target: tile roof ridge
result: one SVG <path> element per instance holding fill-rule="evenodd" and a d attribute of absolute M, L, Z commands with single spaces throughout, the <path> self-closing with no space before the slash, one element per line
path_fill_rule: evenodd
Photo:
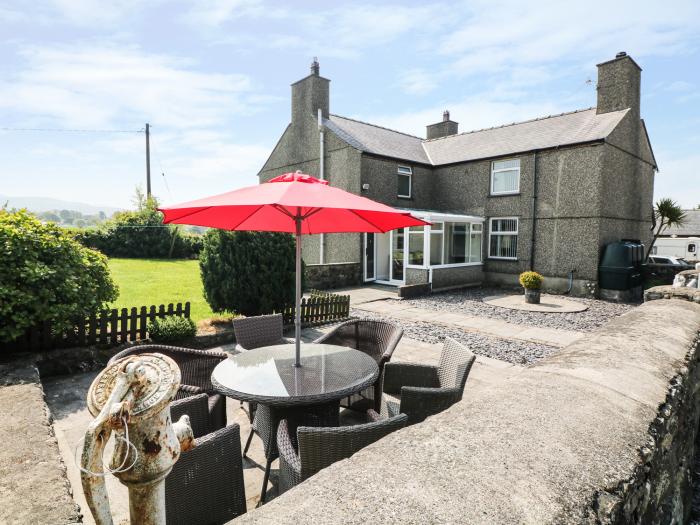
<path fill-rule="evenodd" d="M 329 113 L 329 116 L 332 116 L 355 122 L 385 130 L 400 134 L 423 141 L 427 139 L 410 134 L 400 131 L 383 126 L 378 125 L 356 119 L 351 118 L 336 114 Z"/>
<path fill-rule="evenodd" d="M 522 121 L 485 128 L 477 129 L 464 132 L 457 134 L 429 139 L 423 139 L 423 142 L 430 142 L 452 138 L 458 136 L 471 134 L 491 130 L 499 129 L 528 123 L 560 117 L 592 110 L 597 109 L 593 105 L 592 107 L 584 108 L 566 112 L 539 117 Z"/>

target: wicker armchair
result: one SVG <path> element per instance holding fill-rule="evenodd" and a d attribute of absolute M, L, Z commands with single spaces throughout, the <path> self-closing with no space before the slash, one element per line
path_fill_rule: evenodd
<path fill-rule="evenodd" d="M 176 399 L 181 399 L 204 392 L 208 394 L 208 400 L 210 415 L 216 423 L 218 429 L 226 425 L 226 397 L 216 393 L 211 382 L 211 375 L 216 365 L 228 357 L 225 352 L 206 351 L 172 346 L 148 344 L 132 346 L 116 354 L 110 359 L 109 364 L 117 360 L 128 356 L 149 353 L 159 353 L 171 358 L 178 364 L 181 374 L 181 384 Z"/>
<path fill-rule="evenodd" d="M 399 403 L 387 399 L 382 405 L 382 416 L 389 417 L 402 412 L 408 416 L 408 424 L 418 423 L 431 415 L 437 414 L 462 399 L 465 384 L 476 357 L 468 348 L 448 337 L 445 341 L 438 366 L 432 366 L 409 363 L 388 363 L 385 368 L 383 389 L 385 393 L 399 398 Z"/>
<path fill-rule="evenodd" d="M 282 420 L 278 426 L 277 441 L 280 456 L 279 485 L 279 493 L 281 494 L 337 461 L 350 457 L 356 452 L 396 430 L 405 427 L 408 418 L 404 413 L 388 419 L 379 419 L 375 412 L 370 410 L 369 415 L 372 422 L 359 425 L 339 427 L 327 427 L 323 428 L 302 426 L 298 427 L 295 434 L 290 428 L 287 420 Z"/>
<path fill-rule="evenodd" d="M 282 344 L 290 344 L 296 342 L 292 339 L 283 337 L 283 318 L 282 314 L 272 314 L 259 316 L 236 318 L 232 320 L 236 342 L 235 351 L 239 352 L 243 352 L 257 348 Z M 250 402 L 248 406 L 247 414 L 251 423 L 251 429 L 247 439 L 243 454 L 245 456 L 250 446 L 254 432 L 253 423 L 257 404 Z"/>
<path fill-rule="evenodd" d="M 375 320 L 365 320 L 361 319 L 343 322 L 331 331 L 315 340 L 314 343 L 322 343 L 350 347 L 365 353 L 374 358 L 379 367 L 379 376 L 376 383 L 363 391 L 348 398 L 346 407 L 363 411 L 369 409 L 380 410 L 381 396 L 381 389 L 384 366 L 390 359 L 403 334 L 403 328 L 388 322 Z"/>
<path fill-rule="evenodd" d="M 195 523 L 205 525 L 223 524 L 246 512 L 246 501 L 240 441 L 240 427 L 236 424 L 218 429 L 217 422 L 209 419 L 208 400 L 205 393 L 170 403 L 172 420 L 177 420 L 183 414 L 188 414 L 196 440 L 194 448 L 181 454 L 165 481 L 166 522 L 170 525 L 180 524 L 185 525 Z"/>
<path fill-rule="evenodd" d="M 272 314 L 250 317 L 235 318 L 232 322 L 236 341 L 235 350 L 239 352 L 272 345 L 294 343 L 294 339 L 288 339 L 283 336 L 283 318 L 282 314 Z"/>

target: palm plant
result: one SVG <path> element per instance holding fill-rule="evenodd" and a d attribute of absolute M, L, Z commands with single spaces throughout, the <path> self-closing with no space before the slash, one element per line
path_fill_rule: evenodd
<path fill-rule="evenodd" d="M 670 198 L 663 198 L 656 202 L 654 209 L 654 223 L 652 230 L 655 228 L 654 235 L 646 254 L 645 260 L 648 258 L 657 239 L 665 230 L 672 226 L 682 226 L 686 218 L 686 214 L 680 206 L 675 201 Z"/>

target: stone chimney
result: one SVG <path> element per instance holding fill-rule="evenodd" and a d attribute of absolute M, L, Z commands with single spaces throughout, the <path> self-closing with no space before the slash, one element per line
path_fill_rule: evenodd
<path fill-rule="evenodd" d="M 597 113 L 600 114 L 630 108 L 636 117 L 640 117 L 640 93 L 641 69 L 635 61 L 624 52 L 619 52 L 614 59 L 598 64 L 597 103 Z"/>
<path fill-rule="evenodd" d="M 458 123 L 454 121 L 450 120 L 450 115 L 448 110 L 443 111 L 443 117 L 442 121 L 437 123 L 426 126 L 426 135 L 427 139 L 432 139 L 458 134 Z"/>
<path fill-rule="evenodd" d="M 306 77 L 292 84 L 292 124 L 302 124 L 307 117 L 317 118 L 318 109 L 321 108 L 324 119 L 329 117 L 329 80 L 320 76 L 320 68 L 318 60 L 315 56 L 310 68 L 310 74 Z"/>

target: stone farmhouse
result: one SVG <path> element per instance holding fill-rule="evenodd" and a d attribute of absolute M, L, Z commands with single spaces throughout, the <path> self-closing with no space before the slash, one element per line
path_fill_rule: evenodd
<path fill-rule="evenodd" d="M 434 290 L 480 283 L 516 284 L 519 272 L 533 269 L 545 275 L 547 289 L 586 295 L 597 288 L 600 251 L 608 243 L 624 239 L 638 239 L 646 243 L 650 238 L 654 176 L 657 167 L 644 122 L 640 117 L 640 66 L 623 51 L 611 60 L 598 64 L 597 106 L 503 126 L 461 133 L 446 110 L 441 121 L 426 127 L 426 139 L 330 113 L 330 81 L 320 75 L 318 61 L 313 62 L 310 75 L 292 84 L 292 119 L 258 175 L 261 183 L 284 172 L 299 170 L 327 180 L 332 185 L 411 212 L 431 222 L 433 226 L 399 230 L 383 234 L 339 234 L 311 236 L 303 241 L 303 255 L 312 286 L 342 286 L 372 281 L 400 286 L 423 285 Z"/>

